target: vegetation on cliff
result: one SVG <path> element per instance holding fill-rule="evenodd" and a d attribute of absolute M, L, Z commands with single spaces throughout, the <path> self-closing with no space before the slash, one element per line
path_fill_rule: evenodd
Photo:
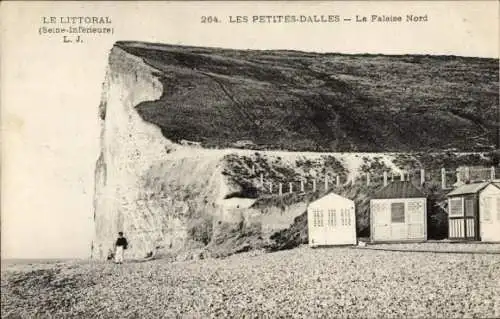
<path fill-rule="evenodd" d="M 137 108 L 143 119 L 159 126 L 166 137 L 174 141 L 185 139 L 200 142 L 205 146 L 217 148 L 235 146 L 239 142 L 253 148 L 310 151 L 421 151 L 450 149 L 483 151 L 490 150 L 495 144 L 498 125 L 499 87 L 498 59 L 449 56 L 407 55 L 400 56 L 325 54 L 291 51 L 250 51 L 166 45 L 132 42 L 119 42 L 115 45 L 141 59 L 159 71 L 156 75 L 162 82 L 164 93 L 158 100 L 141 103 Z"/>

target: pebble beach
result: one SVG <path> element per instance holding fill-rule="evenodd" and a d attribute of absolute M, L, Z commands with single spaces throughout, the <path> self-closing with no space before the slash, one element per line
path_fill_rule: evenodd
<path fill-rule="evenodd" d="M 213 318 L 218 317 L 279 318 L 472 318 L 500 317 L 500 244 L 482 245 L 458 244 L 405 244 L 400 246 L 388 245 L 381 250 L 353 247 L 311 248 L 304 246 L 291 250 L 268 253 L 253 251 L 219 259 L 207 259 L 177 262 L 169 262 L 160 259 L 147 261 L 129 260 L 120 266 L 109 262 L 85 261 L 68 261 L 45 264 L 14 264 L 2 265 L 1 282 L 1 318 Z M 439 246 L 440 251 L 431 251 Z"/>

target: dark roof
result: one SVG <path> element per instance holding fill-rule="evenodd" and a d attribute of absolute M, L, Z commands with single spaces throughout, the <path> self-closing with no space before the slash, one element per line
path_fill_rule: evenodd
<path fill-rule="evenodd" d="M 488 182 L 483 182 L 479 183 L 465 184 L 458 187 L 446 195 L 449 196 L 457 196 L 477 193 L 481 191 L 487 186 L 491 183 Z"/>
<path fill-rule="evenodd" d="M 372 199 L 381 199 L 402 198 L 424 198 L 426 197 L 421 190 L 414 186 L 411 182 L 407 181 L 395 181 L 385 186 L 375 193 Z"/>
<path fill-rule="evenodd" d="M 463 195 L 474 194 L 480 192 L 488 186 L 491 185 L 495 186 L 499 188 L 500 188 L 500 183 L 494 182 L 483 182 L 479 183 L 465 184 L 463 185 L 458 187 L 446 195 L 450 197 Z"/>

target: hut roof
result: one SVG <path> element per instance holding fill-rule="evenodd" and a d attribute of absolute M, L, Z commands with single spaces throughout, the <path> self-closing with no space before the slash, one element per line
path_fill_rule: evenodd
<path fill-rule="evenodd" d="M 381 199 L 402 198 L 424 198 L 426 197 L 422 191 L 415 186 L 409 181 L 395 181 L 385 186 L 375 193 L 372 199 Z"/>
<path fill-rule="evenodd" d="M 494 182 L 480 182 L 482 183 L 477 183 L 465 184 L 459 187 L 447 194 L 448 197 L 455 196 L 471 194 L 473 194 L 477 193 L 481 191 L 487 186 L 491 184 L 499 188 L 500 188 L 500 183 Z"/>

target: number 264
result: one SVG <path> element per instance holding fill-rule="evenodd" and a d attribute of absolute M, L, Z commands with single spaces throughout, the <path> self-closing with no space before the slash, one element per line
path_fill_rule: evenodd
<path fill-rule="evenodd" d="M 215 16 L 201 16 L 201 23 L 219 23 L 219 19 Z"/>

